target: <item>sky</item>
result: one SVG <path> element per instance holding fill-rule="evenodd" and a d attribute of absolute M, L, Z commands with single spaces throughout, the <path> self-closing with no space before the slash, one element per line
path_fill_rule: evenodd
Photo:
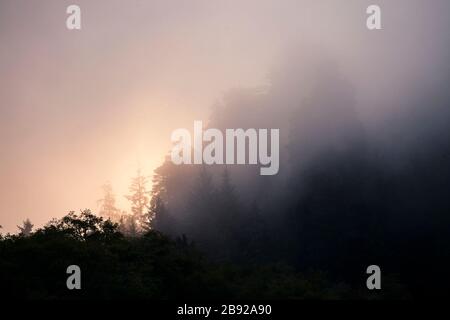
<path fill-rule="evenodd" d="M 194 120 L 207 120 L 213 107 L 228 90 L 239 87 L 261 87 L 268 85 L 271 72 L 295 46 L 299 51 L 324 50 L 335 58 L 357 87 L 361 113 L 368 123 L 387 111 L 376 107 L 390 103 L 379 103 L 380 99 L 394 102 L 400 91 L 413 90 L 413 83 L 430 83 L 447 57 L 442 54 L 448 46 L 448 1 L 441 0 L 429 1 L 355 1 L 246 0 L 242 1 L 216 0 L 148 0 L 33 1 L 21 0 L 0 0 L 0 223 L 6 231 L 15 232 L 17 224 L 28 218 L 38 227 L 53 217 L 61 217 L 69 211 L 89 208 L 95 211 L 102 194 L 101 186 L 107 181 L 111 182 L 121 209 L 129 210 L 125 197 L 131 179 L 139 166 L 147 176 L 161 163 L 171 147 L 170 135 L 173 130 L 184 127 L 192 130 Z M 368 32 L 365 22 L 367 6 L 374 3 L 381 5 L 383 30 Z M 81 7 L 82 30 L 72 31 L 66 29 L 66 7 L 74 3 Z"/>

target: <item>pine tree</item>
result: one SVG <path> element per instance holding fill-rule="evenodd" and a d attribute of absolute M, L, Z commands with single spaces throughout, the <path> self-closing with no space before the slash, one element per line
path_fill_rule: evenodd
<path fill-rule="evenodd" d="M 198 169 L 199 170 L 192 184 L 190 194 L 186 204 L 186 213 L 183 218 L 185 222 L 182 226 L 184 234 L 198 244 L 200 249 L 212 255 L 221 254 L 222 247 L 217 243 L 222 243 L 223 234 L 222 230 L 219 226 L 217 218 L 218 209 L 217 202 L 217 190 L 213 182 L 211 173 L 207 171 L 205 166 Z"/>
<path fill-rule="evenodd" d="M 137 231 L 141 231 L 148 223 L 148 215 L 149 193 L 150 193 L 147 189 L 146 185 L 148 181 L 147 177 L 143 176 L 140 169 L 138 169 L 136 177 L 132 179 L 131 185 L 129 189 L 131 195 L 125 196 L 131 203 L 132 218 L 134 219 L 133 225 L 137 225 L 136 226 Z"/>
<path fill-rule="evenodd" d="M 133 215 L 128 214 L 125 212 L 123 212 L 119 220 L 119 232 L 128 237 L 136 237 L 140 234 L 138 227 L 137 222 Z"/>
<path fill-rule="evenodd" d="M 104 194 L 103 199 L 98 200 L 98 203 L 101 205 L 99 213 L 100 215 L 101 216 L 114 222 L 118 222 L 120 219 L 120 210 L 116 208 L 115 203 L 116 202 L 114 193 L 113 192 L 111 184 L 108 181 L 106 184 L 102 186 L 102 187 Z"/>
<path fill-rule="evenodd" d="M 246 236 L 244 230 L 246 221 L 243 218 L 243 214 L 241 206 L 233 184 L 232 184 L 230 175 L 227 169 L 223 171 L 221 183 L 219 187 L 217 207 L 215 211 L 218 227 L 221 231 L 222 239 L 222 251 L 224 256 L 228 258 L 232 258 L 239 255 L 241 251 L 240 245 L 246 244 L 241 239 Z"/>
<path fill-rule="evenodd" d="M 177 196 L 179 196 L 179 192 L 180 180 L 184 180 L 185 176 L 182 171 L 183 170 L 182 166 L 176 166 L 170 159 L 170 157 L 166 157 L 164 163 L 159 167 L 154 170 L 154 174 L 152 180 L 152 199 L 156 199 L 158 197 L 162 200 L 165 206 L 172 200 Z"/>
<path fill-rule="evenodd" d="M 210 224 L 215 219 L 214 212 L 216 208 L 217 200 L 217 191 L 214 185 L 212 179 L 212 175 L 205 169 L 207 168 L 203 166 L 200 170 L 195 182 L 192 188 L 191 194 L 188 205 L 194 220 L 199 220 L 196 222 L 201 223 Z"/>
<path fill-rule="evenodd" d="M 128 230 L 127 223 L 127 216 L 125 213 L 121 215 L 118 223 L 119 225 L 119 232 L 123 234 L 123 235 L 127 235 L 127 228 Z"/>
<path fill-rule="evenodd" d="M 144 228 L 148 230 L 153 229 L 160 231 L 168 235 L 172 235 L 175 229 L 173 225 L 175 221 L 169 212 L 168 205 L 175 196 L 180 197 L 180 182 L 183 178 L 183 176 L 179 170 L 181 168 L 173 164 L 169 157 L 166 157 L 164 163 L 159 167 L 154 170 L 154 174 L 152 178 L 152 187 L 150 204 L 145 225 Z"/>
<path fill-rule="evenodd" d="M 267 228 L 266 224 L 262 216 L 258 205 L 256 201 L 253 201 L 246 218 L 241 231 L 245 235 L 244 237 L 245 247 L 242 251 L 242 255 L 247 259 L 251 261 L 255 261 L 255 259 L 260 259 L 266 255 L 267 250 L 267 246 L 269 242 Z"/>
<path fill-rule="evenodd" d="M 170 160 L 166 159 L 164 163 L 161 166 L 154 170 L 154 174 L 152 180 L 152 198 L 158 197 L 162 199 L 167 197 L 168 171 L 170 172 L 170 170 L 173 165 L 173 164 Z"/>
<path fill-rule="evenodd" d="M 235 189 L 231 182 L 231 179 L 229 173 L 227 169 L 226 168 L 223 172 L 222 177 L 222 182 L 219 190 L 220 196 L 221 205 L 227 209 L 230 210 L 235 210 L 235 214 L 238 206 L 238 201 L 237 197 L 235 193 Z"/>
<path fill-rule="evenodd" d="M 231 179 L 229 173 L 227 169 L 223 171 L 221 184 L 219 190 L 219 197 L 218 201 L 219 211 L 219 220 L 222 225 L 230 231 L 234 229 L 240 224 L 241 214 L 241 210 L 239 200 L 236 194 L 234 186 L 232 184 Z"/>
<path fill-rule="evenodd" d="M 149 211 L 149 216 L 153 218 L 151 218 L 151 229 L 157 230 L 162 232 L 166 234 L 171 234 L 171 219 L 168 211 L 167 210 L 163 200 L 162 200 L 161 196 L 157 195 L 152 198 Z"/>
<path fill-rule="evenodd" d="M 28 218 L 24 221 L 22 226 L 16 226 L 19 228 L 20 232 L 19 234 L 22 236 L 27 237 L 31 235 L 33 227 L 34 226 Z"/>

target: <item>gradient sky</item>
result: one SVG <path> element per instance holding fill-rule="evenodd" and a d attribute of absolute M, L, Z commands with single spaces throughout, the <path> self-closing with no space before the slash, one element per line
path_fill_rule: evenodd
<path fill-rule="evenodd" d="M 212 106 L 231 88 L 262 86 L 268 84 L 268 74 L 291 46 L 311 44 L 327 49 L 356 81 L 360 101 L 369 102 L 380 96 L 389 97 L 401 91 L 403 80 L 421 76 L 421 81 L 427 81 L 439 68 L 439 64 L 430 65 L 424 62 L 445 59 L 439 55 L 448 44 L 448 1 L 306 1 L 292 0 L 278 1 L 256 0 L 232 1 L 108 0 L 70 1 L 48 0 L 37 1 L 19 0 L 0 0 L 0 147 L 0 223 L 6 231 L 15 231 L 17 224 L 28 217 L 37 225 L 41 225 L 52 217 L 60 217 L 69 211 L 90 208 L 95 211 L 103 182 L 111 181 L 121 208 L 127 211 L 128 205 L 123 196 L 139 164 L 148 176 L 161 163 L 170 147 L 170 132 L 179 127 L 192 128 L 193 120 L 207 120 Z M 372 3 L 381 4 L 383 11 L 383 31 L 371 34 L 365 27 L 365 8 Z M 82 31 L 70 31 L 65 28 L 66 6 L 77 3 L 82 9 Z M 361 108 L 369 118 L 384 110 Z M 445 35 L 446 42 L 432 36 L 436 34 Z"/>

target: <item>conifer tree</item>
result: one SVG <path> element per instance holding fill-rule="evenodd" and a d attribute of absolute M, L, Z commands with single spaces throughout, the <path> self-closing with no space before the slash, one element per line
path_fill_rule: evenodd
<path fill-rule="evenodd" d="M 108 181 L 106 184 L 102 186 L 102 187 L 104 194 L 103 198 L 97 201 L 101 205 L 99 213 L 101 216 L 114 222 L 118 222 L 120 219 L 120 211 L 116 206 L 115 202 L 116 204 L 115 196 L 113 192 L 111 184 Z"/>
<path fill-rule="evenodd" d="M 141 231 L 147 223 L 148 217 L 147 218 L 148 213 L 149 197 L 150 192 L 147 190 L 147 186 L 148 178 L 142 174 L 140 169 L 138 169 L 136 177 L 133 178 L 131 185 L 129 189 L 130 193 L 129 195 L 125 196 L 131 203 L 131 211 L 132 217 L 134 221 L 131 225 L 136 226 L 137 231 Z"/>
<path fill-rule="evenodd" d="M 19 228 L 20 232 L 19 234 L 22 236 L 27 237 L 31 235 L 33 227 L 34 226 L 28 218 L 24 221 L 22 226 L 16 226 Z"/>

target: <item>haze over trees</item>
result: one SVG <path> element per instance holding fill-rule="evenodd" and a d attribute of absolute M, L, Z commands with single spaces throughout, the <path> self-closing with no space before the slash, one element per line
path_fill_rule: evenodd
<path fill-rule="evenodd" d="M 257 174 L 257 168 L 249 166 L 175 166 L 168 161 L 156 170 L 158 197 L 163 216 L 170 217 L 170 228 L 154 225 L 173 237 L 184 235 L 215 261 L 233 261 L 237 263 L 271 263 L 282 261 L 300 270 L 325 270 L 330 276 L 356 284 L 361 278 L 361 272 L 373 261 L 377 261 L 392 273 L 398 275 L 398 281 L 407 285 L 414 295 L 439 296 L 445 291 L 447 281 L 439 280 L 449 262 L 450 228 L 448 192 L 450 185 L 449 160 L 450 144 L 448 124 L 450 98 L 444 84 L 448 82 L 448 75 L 436 81 L 436 86 L 415 93 L 409 104 L 398 108 L 399 115 L 379 120 L 377 132 L 366 127 L 357 111 L 356 93 L 352 84 L 330 59 L 314 56 L 307 67 L 312 71 L 305 80 L 304 61 L 292 61 L 278 71 L 267 90 L 238 89 L 230 92 L 211 114 L 210 126 L 216 128 L 255 128 L 278 127 L 281 133 L 280 173 L 273 177 L 262 177 Z M 430 272 L 428 280 L 413 275 L 424 271 L 421 267 Z M 420 258 L 420 266 L 413 267 L 407 263 Z M 158 211 L 153 216 L 158 219 Z"/>
<path fill-rule="evenodd" d="M 334 284 L 319 273 L 300 274 L 291 268 L 282 265 L 264 266 L 241 266 L 230 264 L 218 264 L 210 262 L 190 244 L 182 239 L 173 241 L 156 231 L 147 231 L 137 238 L 126 238 L 118 229 L 118 225 L 92 214 L 88 209 L 77 214 L 73 212 L 59 220 L 55 220 L 27 237 L 19 235 L 11 235 L 0 241 L 0 270 L 1 298 L 55 299 L 189 299 L 221 299 L 225 298 L 244 299 L 258 299 L 317 298 L 328 299 L 362 297 L 359 292 L 346 286 Z M 67 290 L 65 284 L 66 268 L 75 262 L 79 265 L 83 273 L 82 280 L 83 285 L 82 290 Z"/>
<path fill-rule="evenodd" d="M 116 206 L 116 199 L 112 189 L 111 183 L 107 182 L 106 184 L 102 186 L 103 191 L 104 195 L 102 199 L 98 200 L 98 204 L 100 205 L 99 212 L 100 216 L 104 217 L 105 219 L 109 219 L 112 221 L 119 221 L 121 217 L 121 211 Z"/>
<path fill-rule="evenodd" d="M 122 233 L 129 236 L 135 237 L 144 231 L 149 229 L 152 217 L 149 213 L 150 192 L 147 189 L 148 178 L 142 174 L 139 168 L 136 175 L 132 180 L 129 189 L 130 194 L 124 196 L 128 201 L 129 199 L 131 212 L 129 213 L 116 207 L 116 197 L 113 191 L 111 183 L 109 182 L 102 186 L 103 194 L 103 199 L 98 200 L 99 208 L 99 215 L 104 218 L 119 224 L 119 228 Z"/>
<path fill-rule="evenodd" d="M 146 186 L 148 177 L 143 176 L 139 168 L 137 174 L 133 179 L 129 189 L 130 193 L 129 195 L 125 196 L 131 203 L 131 214 L 136 224 L 136 227 L 138 231 L 145 229 L 148 224 L 150 223 L 151 217 L 148 217 L 148 210 L 149 196 L 150 192 L 148 191 Z"/>
<path fill-rule="evenodd" d="M 87 270 L 87 288 L 81 297 L 129 297 L 162 298 L 186 297 L 217 298 L 385 298 L 442 297 L 447 289 L 446 273 L 450 264 L 450 197 L 450 156 L 450 98 L 447 88 L 450 72 L 436 80 L 436 84 L 414 93 L 414 97 L 406 100 L 397 114 L 379 121 L 376 132 L 368 129 L 357 110 L 358 100 L 354 85 L 331 59 L 315 56 L 287 62 L 271 79 L 271 85 L 264 89 L 237 89 L 230 91 L 212 112 L 209 126 L 216 128 L 280 128 L 280 172 L 274 176 L 259 176 L 257 166 L 197 165 L 175 165 L 168 159 L 154 171 L 151 192 L 147 188 L 148 179 L 139 170 L 129 186 L 130 214 L 119 213 L 111 186 L 105 186 L 99 214 L 111 220 L 104 220 L 88 211 L 69 214 L 32 233 L 29 220 L 19 235 L 7 236 L 0 241 L 0 280 L 14 296 L 41 297 L 78 297 L 76 293 L 68 293 L 54 277 L 74 260 Z M 365 287 L 365 269 L 375 262 L 383 270 L 383 291 L 369 293 Z M 30 276 L 25 266 L 32 261 L 37 261 L 37 270 Z M 33 285 L 28 286 L 23 282 L 27 274 Z M 54 266 L 48 271 L 48 261 Z"/>

